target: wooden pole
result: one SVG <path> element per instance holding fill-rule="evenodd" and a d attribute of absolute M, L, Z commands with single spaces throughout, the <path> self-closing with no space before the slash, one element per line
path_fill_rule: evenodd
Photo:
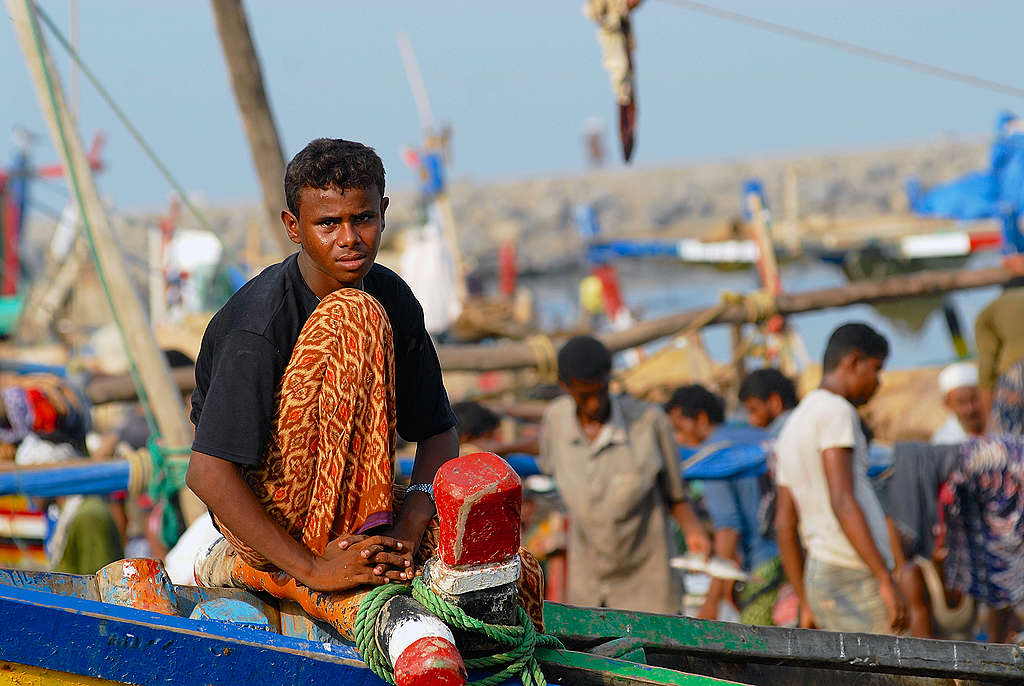
<path fill-rule="evenodd" d="M 787 165 L 784 171 L 782 189 L 782 214 L 783 224 L 782 239 L 792 253 L 798 253 L 800 248 L 799 221 L 799 198 L 797 172 L 793 165 Z"/>
<path fill-rule="evenodd" d="M 745 199 L 751 218 L 749 226 L 753 239 L 758 248 L 758 266 L 762 288 L 774 295 L 778 295 L 781 290 L 780 274 L 772 240 L 765 220 L 764 209 L 760 195 L 752 192 L 747 194 Z"/>
<path fill-rule="evenodd" d="M 149 271 L 148 278 L 150 322 L 153 327 L 161 323 L 166 319 L 167 300 L 166 295 L 166 283 L 164 271 L 164 265 L 163 244 L 164 240 L 162 231 L 156 227 L 149 227 L 147 231 L 147 252 Z"/>
<path fill-rule="evenodd" d="M 784 316 L 863 303 L 867 304 L 1004 284 L 1014 275 L 1002 267 L 977 270 L 931 271 L 876 280 L 858 282 L 835 288 L 779 295 L 775 300 L 777 313 Z M 731 304 L 720 308 L 709 317 L 709 309 L 691 310 L 639 323 L 627 330 L 598 336 L 612 352 L 616 352 L 642 345 L 666 336 L 674 335 L 696 323 L 707 325 L 756 321 L 749 310 L 741 304 Z M 516 342 L 490 346 L 444 345 L 438 347 L 438 354 L 443 368 L 448 371 L 483 371 L 517 369 L 537 366 L 538 362 L 534 345 Z M 553 345 L 557 349 L 561 342 L 556 340 Z"/>
<path fill-rule="evenodd" d="M 171 449 L 191 445 L 192 432 L 187 423 L 180 395 L 163 354 L 155 340 L 138 297 L 130 280 L 118 243 L 115 239 L 93 178 L 89 163 L 69 112 L 57 71 L 41 34 L 30 0 L 5 0 L 56 148 L 60 154 L 74 195 L 78 198 L 83 214 L 82 223 L 91 245 L 96 268 L 105 283 L 105 290 L 127 353 L 134 362 L 164 443 Z M 191 522 L 206 510 L 188 489 L 181 489 L 181 504 L 187 521 Z"/>
<path fill-rule="evenodd" d="M 66 303 L 84 265 L 89 258 L 87 240 L 80 234 L 75 237 L 71 250 L 61 263 L 57 263 L 52 256 L 48 256 L 48 263 L 42 277 L 33 284 L 14 335 L 15 340 L 19 343 L 29 345 L 42 343 L 50 337 L 54 320 Z"/>
<path fill-rule="evenodd" d="M 778 312 L 784 316 L 834 308 L 1001 285 L 1014 275 L 1001 267 L 980 270 L 933 271 L 851 284 L 835 288 L 780 295 L 776 300 Z M 743 305 L 728 305 L 709 318 L 707 309 L 691 310 L 639 323 L 629 330 L 601 335 L 600 339 L 614 352 L 645 344 L 663 337 L 675 335 L 692 325 L 706 319 L 705 326 L 754 322 Z M 440 345 L 437 349 L 442 366 L 446 371 L 481 371 L 526 369 L 537 366 L 535 347 L 527 343 L 513 342 L 487 346 L 465 345 Z M 93 381 L 86 387 L 87 396 L 95 403 L 126 401 L 134 398 L 134 389 L 126 376 L 112 376 Z M 188 368 L 172 370 L 182 392 L 190 392 L 194 387 L 194 376 Z M 557 339 L 553 341 L 556 351 L 562 340 Z"/>
<path fill-rule="evenodd" d="M 286 205 L 283 188 L 285 165 L 282 147 L 266 91 L 260 64 L 241 0 L 211 0 L 218 33 L 227 64 L 234 93 L 248 139 L 253 160 L 261 186 L 266 225 L 264 229 L 272 246 L 271 257 L 279 260 L 291 253 L 294 247 L 286 237 L 279 215 Z"/>
<path fill-rule="evenodd" d="M 437 128 L 426 85 L 408 34 L 400 30 L 396 36 L 403 65 L 419 114 L 421 127 L 424 132 L 426 152 L 436 152 L 443 159 L 445 142 Z M 455 217 L 447 190 L 447 177 L 443 187 L 433 201 L 441 224 L 442 236 L 453 262 L 455 294 L 458 301 L 464 304 L 467 298 L 467 292 L 465 280 L 465 264 L 462 254 Z"/>
<path fill-rule="evenodd" d="M 79 111 L 79 72 L 77 64 L 72 57 L 69 65 L 70 77 L 69 81 L 70 95 L 70 107 L 72 120 L 77 123 Z M 78 52 L 79 46 L 78 0 L 70 0 L 69 7 L 69 26 L 70 42 L 75 52 Z"/>
<path fill-rule="evenodd" d="M 96 405 L 114 402 L 134 402 L 137 398 L 137 391 L 130 374 L 121 374 L 98 377 L 88 382 L 85 387 L 85 394 L 91 403 Z M 187 366 L 171 369 L 171 376 L 180 393 L 185 394 L 192 392 L 195 388 L 195 375 L 193 367 Z"/>
<path fill-rule="evenodd" d="M 734 323 L 730 325 L 730 341 L 732 350 L 733 362 L 733 371 L 738 384 L 746 375 L 746 355 L 742 352 L 745 345 L 743 331 L 744 323 Z"/>
<path fill-rule="evenodd" d="M 435 132 L 435 121 L 428 93 L 408 34 L 404 31 L 398 31 L 396 37 L 401 57 L 409 85 L 415 101 L 420 118 L 421 125 L 428 136 Z"/>

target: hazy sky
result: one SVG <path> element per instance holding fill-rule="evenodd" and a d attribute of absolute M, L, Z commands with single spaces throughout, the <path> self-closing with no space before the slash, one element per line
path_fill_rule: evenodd
<path fill-rule="evenodd" d="M 401 147 L 419 139 L 418 119 L 396 46 L 396 30 L 409 32 L 438 117 L 454 124 L 455 175 L 480 179 L 573 171 L 582 167 L 581 125 L 590 116 L 603 118 L 609 142 L 614 141 L 614 107 L 591 24 L 580 13 L 580 0 L 521 0 L 517 2 L 287 2 L 255 0 L 246 3 L 279 128 L 289 157 L 315 136 L 357 138 L 375 147 L 385 160 L 390 186 L 408 186 L 413 178 L 398 157 Z M 987 136 L 1000 108 L 1024 108 L 1016 99 L 870 61 L 682 9 L 665 0 L 647 0 L 635 14 L 639 108 L 637 164 L 652 165 L 688 160 L 894 144 L 931 139 L 944 134 Z M 207 2 L 80 1 L 80 52 L 189 190 L 200 190 L 214 202 L 257 198 L 258 188 Z M 989 78 L 1024 85 L 1019 46 L 1024 4 L 1016 0 L 927 0 L 836 2 L 813 0 L 708 0 L 714 5 Z M 110 134 L 101 189 L 123 208 L 163 204 L 169 189 L 83 78 L 80 122 L 86 139 L 99 128 Z M 9 150 L 7 131 L 20 124 L 45 136 L 34 155 L 40 164 L 55 158 L 14 33 L 8 23 L 0 27 L 0 131 Z M 43 0 L 43 7 L 66 28 L 68 2 Z M 59 206 L 59 193 L 38 191 L 38 200 Z M 68 59 L 49 41 L 64 68 Z"/>

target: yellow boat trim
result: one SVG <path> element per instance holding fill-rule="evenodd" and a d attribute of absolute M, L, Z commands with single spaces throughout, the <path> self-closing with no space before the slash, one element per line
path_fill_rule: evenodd
<path fill-rule="evenodd" d="M 0 662 L 0 684 L 15 686 L 101 686 L 124 683 L 47 669 L 8 662 Z"/>

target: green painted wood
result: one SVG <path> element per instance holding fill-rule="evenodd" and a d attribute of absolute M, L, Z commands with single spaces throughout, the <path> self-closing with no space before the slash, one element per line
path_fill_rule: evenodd
<path fill-rule="evenodd" d="M 842 672 L 871 672 L 913 676 L 972 679 L 996 683 L 1024 683 L 1024 653 L 1018 646 L 914 638 L 755 626 L 693 619 L 685 617 L 568 606 L 545 602 L 545 624 L 547 632 L 560 638 L 572 649 L 587 648 L 613 639 L 627 637 L 639 640 L 651 662 L 679 669 L 694 669 L 696 662 L 686 658 L 699 657 L 704 670 L 726 675 L 730 670 L 713 671 L 714 662 L 771 664 L 790 667 L 799 666 Z"/>
<path fill-rule="evenodd" d="M 541 649 L 535 653 L 550 684 L 562 683 L 583 686 L 613 685 L 630 686 L 660 685 L 665 686 L 707 686 L 736 683 L 707 676 L 684 673 L 670 669 L 639 664 L 632 662 L 573 651 Z"/>
<path fill-rule="evenodd" d="M 588 651 L 592 654 L 604 657 L 620 659 L 643 664 L 647 664 L 646 655 L 643 648 L 643 642 L 634 638 L 620 638 L 603 643 L 595 647 Z"/>

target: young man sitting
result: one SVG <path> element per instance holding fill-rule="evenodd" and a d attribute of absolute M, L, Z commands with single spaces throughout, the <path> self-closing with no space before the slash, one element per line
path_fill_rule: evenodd
<path fill-rule="evenodd" d="M 375 262 L 388 205 L 383 166 L 375 151 L 361 144 L 337 139 L 317 139 L 308 144 L 288 165 L 284 182 L 288 208 L 280 214 L 289 237 L 301 250 L 263 271 L 238 291 L 209 323 L 198 358 L 191 418 L 197 428 L 186 483 L 208 505 L 225 539 L 196 572 L 203 585 L 238 584 L 238 575 L 276 587 L 290 578 L 308 589 L 341 593 L 336 604 L 345 608 L 339 631 L 350 632 L 359 600 L 370 585 L 410 581 L 428 550 L 420 548 L 435 513 L 431 483 L 439 466 L 458 454 L 458 437 L 435 351 L 424 326 L 422 309 L 404 280 Z M 410 488 L 399 506 L 393 490 L 395 431 L 418 444 Z"/>
<path fill-rule="evenodd" d="M 866 324 L 854 323 L 839 327 L 829 338 L 824 357 L 821 386 L 805 396 L 789 418 L 777 441 L 777 534 L 785 570 L 802 603 L 808 606 L 818 626 L 828 630 L 881 633 L 902 631 L 907 623 L 906 604 L 892 576 L 893 560 L 884 512 L 867 476 L 867 443 L 855 408 L 869 400 L 879 385 L 878 377 L 889 351 L 887 340 Z M 799 522 L 799 543 L 793 534 L 797 518 Z M 805 568 L 800 542 L 809 556 Z"/>
<path fill-rule="evenodd" d="M 771 439 L 767 432 L 750 426 L 725 424 L 724 401 L 700 385 L 689 385 L 677 389 L 664 407 L 674 427 L 677 440 L 684 448 L 684 477 L 703 479 L 704 501 L 714 527 L 713 548 L 716 556 L 733 561 L 752 577 L 734 597 L 733 582 L 718 578 L 713 579 L 703 606 L 697 616 L 704 619 L 717 619 L 719 606 L 722 601 L 736 606 L 740 613 L 740 621 L 746 624 L 770 625 L 779 587 L 784 579 L 775 542 L 761 531 L 759 516 L 762 497 L 768 490 L 765 443 Z"/>

